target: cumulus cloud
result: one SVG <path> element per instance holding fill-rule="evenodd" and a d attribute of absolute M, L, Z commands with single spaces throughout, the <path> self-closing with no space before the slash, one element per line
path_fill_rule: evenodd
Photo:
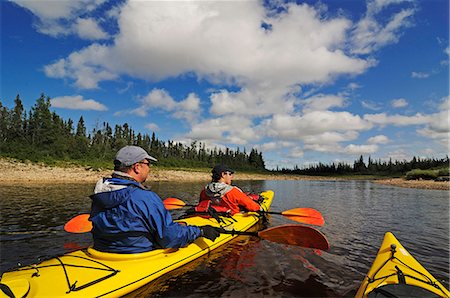
<path fill-rule="evenodd" d="M 391 101 L 391 103 L 392 107 L 397 108 L 402 108 L 407 106 L 408 104 L 407 100 L 403 98 L 398 98 L 400 99 L 395 99 Z"/>
<path fill-rule="evenodd" d="M 108 34 L 102 30 L 94 19 L 90 18 L 78 18 L 75 23 L 74 25 L 74 29 L 80 38 L 89 40 L 93 40 L 104 39 L 108 38 Z"/>
<path fill-rule="evenodd" d="M 102 29 L 94 19 L 90 18 L 83 19 L 78 17 L 81 14 L 92 12 L 107 0 L 87 0 L 65 1 L 41 0 L 37 1 L 21 0 L 12 0 L 17 4 L 31 11 L 37 18 L 34 25 L 38 32 L 54 37 L 65 36 L 72 34 L 77 34 L 80 38 L 89 40 L 98 39 L 103 39 L 108 38 L 108 34 Z"/>
<path fill-rule="evenodd" d="M 74 67 L 85 68 L 103 69 L 109 73 L 122 74 L 153 81 L 188 73 L 194 73 L 200 78 L 206 79 L 214 83 L 234 84 L 243 87 L 243 93 L 248 92 L 256 97 L 251 99 L 262 102 L 272 100 L 280 100 L 291 91 L 292 86 L 304 83 L 316 83 L 325 82 L 341 74 L 360 74 L 373 65 L 371 60 L 366 60 L 345 54 L 344 49 L 347 30 L 351 24 L 349 20 L 339 17 L 333 19 L 321 16 L 320 12 L 307 5 L 286 4 L 286 12 L 281 15 L 268 16 L 261 3 L 252 1 L 232 2 L 215 1 L 209 2 L 195 2 L 131 1 L 123 5 L 118 18 L 120 32 L 110 46 L 105 47 L 106 53 L 94 61 L 89 58 L 90 50 L 84 49 L 77 52 L 78 60 L 76 65 L 71 57 L 66 58 L 62 65 L 68 69 L 59 77 L 68 77 L 79 81 L 79 75 Z M 243 94 L 231 93 L 226 95 L 231 101 L 235 95 L 239 101 L 251 100 Z M 90 80 L 95 82 L 94 87 L 105 78 L 96 76 L 94 72 Z M 271 24 L 271 31 L 266 31 L 260 26 L 263 21 Z M 82 88 L 93 88 L 88 85 L 76 85 Z M 278 90 L 273 95 L 269 91 L 274 89 Z"/>
<path fill-rule="evenodd" d="M 358 76 L 377 64 L 370 54 L 384 46 L 397 42 L 404 29 L 413 24 L 414 5 L 405 0 L 368 0 L 366 13 L 361 19 L 354 21 L 342 14 L 330 15 L 324 5 L 315 7 L 305 4 L 275 2 L 283 8 L 271 10 L 259 1 L 127 1 L 109 11 L 106 17 L 117 20 L 118 29 L 116 35 L 109 36 L 88 12 L 94 12 L 105 0 L 59 1 L 55 11 L 50 11 L 36 1 L 16 0 L 19 4 L 29 9 L 39 17 L 38 30 L 54 36 L 76 34 L 86 40 L 112 39 L 107 43 L 95 42 L 45 66 L 44 71 L 48 77 L 66 79 L 80 89 L 96 89 L 103 82 L 129 77 L 152 82 L 188 75 L 207 82 L 213 86 L 207 95 L 209 115 L 202 115 L 201 100 L 195 92 L 182 99 L 173 99 L 168 90 L 155 88 L 145 95 L 137 97 L 140 104 L 126 112 L 143 117 L 154 111 L 163 111 L 178 119 L 186 120 L 190 125 L 190 131 L 183 137 L 212 144 L 251 144 L 264 139 L 265 143 L 259 146 L 265 150 L 288 148 L 290 158 L 299 158 L 308 150 L 349 154 L 374 153 L 379 145 L 390 141 L 383 134 L 370 138 L 367 144 L 355 144 L 361 132 L 388 125 L 422 125 L 427 129 L 438 131 L 438 123 L 433 124 L 427 115 L 404 116 L 381 113 L 361 116 L 347 111 L 338 111 L 351 103 L 350 92 L 361 87 L 355 83 L 349 84 L 345 94 L 317 94 L 304 87 L 328 85 L 341 76 Z M 382 105 L 365 99 L 361 105 L 372 110 L 380 110 Z M 154 131 L 160 129 L 156 123 L 149 123 L 147 128 Z M 399 99 L 393 104 L 400 108 L 408 103 Z"/>
<path fill-rule="evenodd" d="M 192 93 L 187 96 L 187 98 L 177 102 L 172 97 L 166 90 L 162 89 L 155 88 L 149 92 L 146 96 L 140 98 L 139 100 L 141 104 L 140 106 L 128 112 L 144 118 L 150 110 L 158 110 L 160 109 L 171 113 L 170 115 L 178 119 L 183 119 L 189 122 L 196 121 L 200 112 L 200 99 L 196 94 Z"/>
<path fill-rule="evenodd" d="M 307 137 L 312 138 L 327 132 L 343 132 L 350 134 L 354 131 L 366 130 L 371 128 L 372 126 L 369 122 L 356 115 L 346 112 L 320 111 L 314 111 L 301 116 L 297 115 L 275 115 L 271 118 L 264 121 L 261 126 L 262 130 L 266 132 L 267 135 L 285 140 L 301 140 Z"/>
<path fill-rule="evenodd" d="M 399 114 L 393 115 L 388 115 L 385 113 L 378 114 L 368 114 L 364 115 L 363 119 L 371 123 L 382 126 L 388 125 L 403 126 L 416 125 L 420 125 L 429 123 L 432 117 L 429 115 L 425 115 L 418 113 L 415 115 L 411 116 L 397 115 Z"/>
<path fill-rule="evenodd" d="M 343 153 L 354 155 L 365 154 L 371 154 L 377 151 L 378 150 L 378 146 L 374 144 L 366 145 L 358 145 L 350 144 L 343 149 Z"/>
<path fill-rule="evenodd" d="M 52 107 L 58 108 L 62 108 L 76 110 L 87 110 L 104 111 L 108 110 L 106 106 L 92 99 L 85 99 L 80 95 L 76 95 L 74 96 L 66 96 L 56 97 L 50 100 Z"/>
<path fill-rule="evenodd" d="M 387 144 L 389 142 L 389 138 L 384 135 L 378 135 L 373 137 L 372 137 L 368 139 L 368 143 L 371 144 Z"/>
<path fill-rule="evenodd" d="M 305 113 L 313 111 L 321 111 L 328 110 L 335 107 L 344 107 L 345 105 L 345 98 L 342 97 L 337 95 L 330 95 L 321 94 L 317 95 L 301 101 L 303 105 L 303 110 Z"/>
<path fill-rule="evenodd" d="M 425 127 L 417 129 L 418 134 L 432 139 L 436 140 L 442 144 L 448 149 L 450 144 L 450 121 L 449 117 L 450 113 L 450 97 L 448 96 L 443 98 L 439 108 L 440 108 L 440 111 L 434 114 L 430 115 L 430 120 Z"/>
<path fill-rule="evenodd" d="M 209 119 L 192 125 L 191 130 L 186 136 L 192 139 L 203 140 L 214 143 L 218 142 L 242 145 L 248 144 L 250 142 L 259 140 L 259 136 L 251 126 L 251 120 L 248 118 L 243 118 L 239 116 L 225 116 L 219 118 Z"/>
<path fill-rule="evenodd" d="M 73 52 L 65 59 L 61 59 L 50 65 L 44 66 L 44 71 L 47 76 L 54 78 L 69 78 L 74 80 L 77 87 L 84 89 L 94 89 L 98 88 L 98 82 L 104 80 L 113 80 L 119 77 L 117 73 L 112 71 L 107 68 L 98 65 L 96 62 L 111 59 L 108 48 L 98 44 L 92 44 L 92 45 L 78 52 Z"/>
<path fill-rule="evenodd" d="M 289 151 L 289 157 L 295 159 L 296 159 L 300 158 L 304 156 L 304 152 L 301 148 L 297 147 L 294 148 Z"/>

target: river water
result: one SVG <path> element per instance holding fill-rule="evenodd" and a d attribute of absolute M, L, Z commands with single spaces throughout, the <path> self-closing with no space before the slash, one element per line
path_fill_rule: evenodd
<path fill-rule="evenodd" d="M 318 209 L 325 217 L 325 225 L 319 229 L 327 236 L 331 246 L 329 251 L 324 252 L 273 243 L 253 237 L 241 237 L 213 253 L 151 283 L 132 294 L 141 297 L 262 297 L 345 297 L 354 295 L 371 264 L 385 233 L 390 230 L 410 252 L 438 279 L 448 288 L 449 284 L 449 191 L 410 189 L 379 185 L 368 181 L 234 181 L 236 185 L 247 191 L 258 192 L 269 189 L 274 190 L 275 194 L 271 211 L 281 211 L 299 207 L 308 207 Z M 72 185 L 30 186 L 0 186 L 0 244 L 1 272 L 20 264 L 28 264 L 45 258 L 88 246 L 91 242 L 90 234 L 69 234 L 63 231 L 63 224 L 77 214 L 90 212 L 90 195 L 94 185 Z M 149 184 L 162 198 L 177 197 L 194 204 L 204 182 L 186 183 L 161 182 Z M 273 215 L 266 227 L 295 223 L 281 216 Z"/>

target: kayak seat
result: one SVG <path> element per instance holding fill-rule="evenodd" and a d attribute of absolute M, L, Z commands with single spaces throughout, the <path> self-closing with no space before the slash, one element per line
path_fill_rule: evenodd
<path fill-rule="evenodd" d="M 437 295 L 432 292 L 420 287 L 415 286 L 406 284 L 388 284 L 375 289 L 367 295 L 368 298 L 383 298 L 388 297 L 392 298 L 396 297 L 401 298 L 437 298 L 442 296 Z"/>

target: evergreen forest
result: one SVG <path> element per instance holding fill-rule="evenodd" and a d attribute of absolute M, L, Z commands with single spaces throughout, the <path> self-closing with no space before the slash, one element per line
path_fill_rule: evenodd
<path fill-rule="evenodd" d="M 448 156 L 440 159 L 430 158 L 425 158 L 413 157 L 411 161 L 394 161 L 391 159 L 388 161 L 374 160 L 369 156 L 367 164 L 364 161 L 364 157 L 361 155 L 359 159 L 355 160 L 352 165 L 345 163 L 336 163 L 326 164 L 320 163 L 304 168 L 300 168 L 297 166 L 293 169 L 282 169 L 277 171 L 288 174 L 308 175 L 317 176 L 329 176 L 352 175 L 365 175 L 388 176 L 402 176 L 414 170 L 429 170 L 431 169 L 438 170 L 437 176 L 449 176 L 449 160 Z"/>
<path fill-rule="evenodd" d="M 0 156 L 51 164 L 57 161 L 65 161 L 95 167 L 111 167 L 116 151 L 126 145 L 136 145 L 141 147 L 158 159 L 158 165 L 163 167 L 184 168 L 210 168 L 216 164 L 222 163 L 241 171 L 266 171 L 264 159 L 262 153 L 252 148 L 249 154 L 245 150 L 225 148 L 206 148 L 205 143 L 194 141 L 189 145 L 169 140 L 165 141 L 159 140 L 154 132 L 150 135 L 134 131 L 127 123 L 113 126 L 106 122 L 88 133 L 83 117 L 79 119 L 76 125 L 72 119 L 65 120 L 50 110 L 51 106 L 50 98 L 42 94 L 27 113 L 18 94 L 15 99 L 13 108 L 9 109 L 0 102 Z M 442 159 L 413 157 L 411 161 L 390 161 L 374 160 L 369 156 L 367 164 L 362 155 L 353 164 L 343 163 L 336 163 L 326 164 L 320 163 L 301 168 L 297 166 L 292 169 L 277 169 L 270 172 L 276 173 L 310 175 L 363 175 L 394 176 L 403 175 L 412 170 L 443 169 L 448 176 L 449 162 L 448 156 Z"/>
<path fill-rule="evenodd" d="M 79 119 L 76 125 L 72 119 L 65 120 L 50 110 L 51 106 L 50 98 L 42 94 L 36 101 L 35 105 L 27 112 L 24 107 L 19 95 L 15 97 L 13 109 L 9 109 L 0 103 L 0 156 L 32 161 L 51 163 L 58 161 L 66 161 L 98 167 L 105 167 L 112 166 L 112 161 L 117 151 L 125 145 L 136 145 L 142 147 L 152 156 L 158 159 L 158 166 L 168 167 L 209 168 L 222 162 L 237 170 L 256 171 L 265 171 L 265 166 L 262 154 L 255 149 L 251 149 L 250 153 L 238 149 L 206 148 L 204 143 L 194 141 L 189 145 L 169 140 L 165 142 L 158 139 L 154 132 L 150 135 L 134 131 L 127 123 L 112 127 L 108 122 L 103 122 L 102 127 L 87 131 L 83 116 Z"/>

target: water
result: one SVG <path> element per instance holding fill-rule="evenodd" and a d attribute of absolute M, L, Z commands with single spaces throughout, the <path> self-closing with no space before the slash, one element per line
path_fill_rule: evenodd
<path fill-rule="evenodd" d="M 344 297 L 354 295 L 361 281 L 371 265 L 385 232 L 391 231 L 412 254 L 437 278 L 448 288 L 449 282 L 449 191 L 409 189 L 379 185 L 366 181 L 236 181 L 236 185 L 247 191 L 258 192 L 269 189 L 276 191 L 271 210 L 280 211 L 298 207 L 310 207 L 319 210 L 327 222 L 320 229 L 327 237 L 332 247 L 327 253 L 298 247 L 282 245 L 250 237 L 241 237 L 213 253 L 153 282 L 137 291 L 132 296 L 172 297 L 176 296 L 191 297 L 258 297 L 262 296 L 281 297 Z M 19 264 L 26 264 L 87 246 L 91 243 L 90 234 L 69 234 L 63 231 L 63 224 L 77 214 L 89 212 L 91 191 L 94 185 L 20 186 L 0 186 L 0 246 L 1 272 Z M 194 203 L 204 183 L 187 183 L 161 182 L 150 185 L 163 198 L 177 196 L 188 203 Z M 275 226 L 292 222 L 281 216 L 273 215 L 267 226 Z"/>

